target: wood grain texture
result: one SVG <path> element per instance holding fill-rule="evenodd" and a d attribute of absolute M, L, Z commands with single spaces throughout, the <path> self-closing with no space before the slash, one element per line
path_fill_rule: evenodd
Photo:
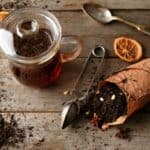
<path fill-rule="evenodd" d="M 11 73 L 8 67 L 8 63 L 6 59 L 1 60 L 0 67 L 1 72 L 0 77 L 0 98 L 0 111 L 39 111 L 43 111 L 60 112 L 62 109 L 62 104 L 67 101 L 70 100 L 71 97 L 64 96 L 63 93 L 65 90 L 69 90 L 72 89 L 73 85 L 75 82 L 85 60 L 85 58 L 79 58 L 75 61 L 67 64 L 64 64 L 63 71 L 61 76 L 55 85 L 52 86 L 46 89 L 34 89 L 24 86 L 19 83 L 13 78 Z M 103 67 L 101 71 L 101 75 L 108 75 L 128 65 L 128 64 L 118 59 L 106 59 L 104 63 Z M 149 106 L 146 110 L 150 112 Z M 92 72 L 92 67 L 91 70 Z"/>
<path fill-rule="evenodd" d="M 44 8 L 51 10 L 80 10 L 82 8 L 82 4 L 88 2 L 94 2 L 102 5 L 111 9 L 150 9 L 150 1 L 148 0 L 135 0 L 137 1 L 131 0 L 97 0 L 23 0 L 15 1 L 17 0 L 12 0 L 11 2 L 15 5 L 11 8 L 19 8 L 28 5 L 36 6 Z M 7 6 L 7 3 L 11 1 L 9 0 L 0 0 L 0 3 L 5 6 Z"/>
<path fill-rule="evenodd" d="M 139 36 L 143 35 L 143 34 L 128 26 L 124 24 L 117 22 L 113 22 L 109 24 L 103 25 L 105 24 L 101 24 L 92 19 L 88 17 L 81 11 L 79 12 L 69 12 L 71 13 L 65 12 L 53 12 L 59 20 L 61 25 L 62 25 L 63 34 L 68 35 L 72 34 L 79 35 L 88 35 L 86 36 L 93 35 L 117 35 L 121 34 L 128 35 L 135 35 Z M 114 14 L 129 20 L 137 23 L 140 24 L 150 25 L 150 21 L 149 17 L 150 15 L 150 11 L 114 11 Z M 149 36 L 144 35 L 147 37 Z"/>
<path fill-rule="evenodd" d="M 34 89 L 24 86 L 17 82 L 11 73 L 8 66 L 8 62 L 0 51 L 0 111 L 6 118 L 10 118 L 10 114 L 9 111 L 14 111 L 16 119 L 18 120 L 20 126 L 25 128 L 26 132 L 25 144 L 18 144 L 18 148 L 6 147 L 1 150 L 5 150 L 61 150 L 134 150 L 132 149 L 141 150 L 149 150 L 150 145 L 149 141 L 150 137 L 150 119 L 149 115 L 150 111 L 150 104 L 145 108 L 129 119 L 123 126 L 133 129 L 131 133 L 131 141 L 117 139 L 115 135 L 117 131 L 116 126 L 104 132 L 92 126 L 86 121 L 81 121 L 64 130 L 60 130 L 60 123 L 61 117 L 60 113 L 62 109 L 62 104 L 71 98 L 63 95 L 64 91 L 72 88 L 86 58 L 91 49 L 96 45 L 103 45 L 107 50 L 107 58 L 104 63 L 101 73 L 101 75 L 106 75 L 130 65 L 116 58 L 113 52 L 113 39 L 123 35 L 134 38 L 142 44 L 144 51 L 144 57 L 150 57 L 149 42 L 149 37 L 123 24 L 115 22 L 108 25 L 103 25 L 96 22 L 89 18 L 80 10 L 83 3 L 91 1 L 99 3 L 111 9 L 113 14 L 140 24 L 150 25 L 150 0 L 135 0 L 137 1 L 129 0 L 10 0 L 0 0 L 0 8 L 5 9 L 17 9 L 26 6 L 37 6 L 51 11 L 59 20 L 63 30 L 63 35 L 73 35 L 80 36 L 84 44 L 84 48 L 80 58 L 70 63 L 64 64 L 62 74 L 56 84 L 46 89 Z M 28 130 L 28 126 L 34 126 L 31 138 L 30 135 L 31 131 Z M 44 141 L 40 145 L 38 141 L 44 138 Z"/>
<path fill-rule="evenodd" d="M 127 36 L 134 35 L 138 37 L 140 37 L 141 36 L 145 38 L 150 38 L 142 33 L 141 33 L 135 29 L 126 25 L 122 23 L 116 22 L 115 21 L 109 24 L 103 24 L 99 23 L 85 15 L 82 11 L 73 11 L 67 12 L 65 11 L 61 12 L 51 11 L 59 20 L 60 23 L 62 27 L 63 34 L 66 35 L 77 35 L 82 36 L 80 35 L 88 36 L 95 35 L 93 36 L 100 35 L 106 35 L 111 36 L 111 35 L 115 36 L 120 35 L 129 35 Z M 123 17 L 123 18 L 136 23 L 139 24 L 147 25 L 148 26 L 150 25 L 150 21 L 149 17 L 150 15 L 150 11 L 148 10 L 139 10 L 141 11 L 135 10 L 115 10 L 114 9 L 113 14 L 120 16 L 118 17 Z"/>
<path fill-rule="evenodd" d="M 110 23 L 112 24 L 104 25 L 100 24 L 87 17 L 87 16 L 80 11 L 78 12 L 52 12 L 59 20 L 62 27 L 63 33 L 63 35 L 67 36 L 72 35 L 78 36 L 83 40 L 84 48 L 81 57 L 86 57 L 92 48 L 97 45 L 101 45 L 105 47 L 107 50 L 107 57 L 115 57 L 113 50 L 113 42 L 115 38 L 121 36 L 125 36 L 130 37 L 135 39 L 141 43 L 143 47 L 145 57 L 150 57 L 149 42 L 149 36 L 145 35 L 126 25 L 116 22 Z M 118 15 L 138 23 L 141 24 L 150 25 L 150 21 L 149 17 L 150 15 L 150 11 L 146 10 L 143 10 L 139 11 L 135 10 L 127 11 L 120 10 L 118 11 L 114 11 L 114 14 L 118 14 Z M 0 58 L 4 58 L 4 56 L 0 50 Z"/>
<path fill-rule="evenodd" d="M 136 39 L 136 40 L 142 44 L 143 51 L 144 55 L 143 57 L 150 57 L 149 39 L 149 38 L 144 35 L 125 35 L 119 34 L 121 35 L 117 34 L 119 35 L 99 35 L 85 36 L 79 35 L 79 36 L 83 43 L 83 49 L 80 56 L 81 58 L 83 57 L 87 57 L 87 56 L 93 48 L 97 46 L 98 45 L 105 47 L 107 51 L 106 52 L 106 57 L 109 58 L 119 58 L 115 55 L 113 47 L 114 39 L 117 37 L 124 36 Z M 3 54 L 1 50 L 0 53 L 0 59 L 2 59 L 6 58 L 4 54 Z M 69 48 L 68 47 L 67 45 L 65 49 Z"/>
<path fill-rule="evenodd" d="M 111 128 L 107 131 L 102 131 L 98 128 L 94 127 L 87 121 L 80 121 L 79 125 L 76 122 L 74 126 L 71 126 L 64 130 L 60 129 L 60 113 L 41 113 L 37 114 L 35 113 L 29 114 L 25 113 L 25 114 L 16 113 L 15 118 L 17 119 L 20 126 L 25 128 L 26 134 L 26 138 L 24 144 L 18 144 L 18 148 L 14 147 L 6 148 L 8 150 L 21 150 L 19 149 L 28 150 L 83 150 L 115 150 L 113 149 L 122 150 L 134 150 L 132 149 L 141 150 L 149 150 L 150 145 L 149 141 L 150 135 L 150 127 L 149 129 L 150 119 L 149 114 L 135 114 L 134 118 L 130 118 L 122 127 L 127 127 L 133 130 L 130 134 L 131 141 L 126 140 L 122 140 L 115 137 L 117 131 L 116 127 Z M 5 118 L 10 119 L 10 114 L 4 113 Z M 44 141 L 39 144 L 39 140 L 43 139 L 44 137 Z M 27 128 L 31 126 L 33 127 L 32 131 Z M 32 133 L 33 136 L 28 136 Z"/>
<path fill-rule="evenodd" d="M 61 25 L 62 25 L 63 35 L 76 35 L 80 37 L 83 39 L 84 49 L 82 55 L 81 53 L 81 57 L 83 56 L 87 56 L 87 55 L 92 48 L 96 45 L 101 45 L 107 48 L 107 57 L 113 57 L 115 56 L 113 52 L 113 42 L 115 38 L 121 36 L 125 36 L 133 38 L 140 42 L 143 46 L 145 58 L 150 56 L 149 45 L 149 38 L 148 36 L 143 34 L 128 26 L 117 22 L 113 22 L 110 24 L 106 25 L 100 24 L 89 18 L 84 14 L 81 12 L 69 12 L 71 13 L 63 12 L 53 12 L 59 20 Z M 150 15 L 150 11 L 123 11 L 119 10 L 121 11 L 114 11 L 114 14 L 118 14 L 118 15 L 138 23 L 141 24 L 150 25 L 150 21 L 149 17 Z"/>

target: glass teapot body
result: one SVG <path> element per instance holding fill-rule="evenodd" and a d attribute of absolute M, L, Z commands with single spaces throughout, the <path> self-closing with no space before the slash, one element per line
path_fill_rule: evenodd
<path fill-rule="evenodd" d="M 58 20 L 55 16 L 46 10 L 34 7 L 27 7 L 14 11 L 9 15 L 5 18 L 1 24 L 0 31 L 0 42 L 1 40 L 0 46 L 2 51 L 4 52 L 8 59 L 10 64 L 10 67 L 14 75 L 21 83 L 34 87 L 45 87 L 49 85 L 55 81 L 59 77 L 62 67 L 62 63 L 75 59 L 80 53 L 81 49 L 81 44 L 79 40 L 75 37 L 67 38 L 62 38 L 62 34 L 61 27 Z M 69 51 L 64 51 L 60 52 L 60 46 L 62 43 L 66 44 L 71 43 L 77 45 L 73 50 Z"/>

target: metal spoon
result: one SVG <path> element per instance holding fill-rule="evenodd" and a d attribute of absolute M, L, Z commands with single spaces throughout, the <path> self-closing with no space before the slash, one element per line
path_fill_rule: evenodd
<path fill-rule="evenodd" d="M 86 14 L 92 18 L 97 21 L 105 24 L 115 20 L 118 21 L 119 21 L 135 28 L 139 31 L 143 32 L 145 34 L 150 35 L 150 26 L 140 25 L 137 24 L 126 20 L 117 16 L 112 16 L 112 15 L 109 9 L 105 8 L 102 6 L 98 4 L 90 3 L 86 3 L 84 4 L 83 5 L 83 10 Z"/>
<path fill-rule="evenodd" d="M 85 106 L 87 106 L 89 103 L 90 97 L 89 92 L 96 78 L 98 73 L 99 73 L 99 68 L 101 67 L 105 54 L 105 49 L 102 47 L 98 46 L 92 50 L 86 61 L 80 74 L 72 91 L 75 95 L 75 98 L 70 101 L 64 105 L 62 112 L 61 121 L 61 128 L 63 129 L 65 128 L 75 120 L 82 110 L 84 110 Z M 90 60 L 93 56 L 101 59 L 100 63 L 97 66 L 97 68 L 95 73 L 90 82 L 84 95 L 81 95 L 79 87 L 81 81 L 85 71 L 88 65 Z"/>

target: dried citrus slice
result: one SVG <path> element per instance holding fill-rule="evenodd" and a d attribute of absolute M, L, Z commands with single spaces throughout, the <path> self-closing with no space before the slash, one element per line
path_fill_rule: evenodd
<path fill-rule="evenodd" d="M 1 11 L 0 14 L 0 21 L 2 21 L 7 15 L 8 17 L 9 12 L 5 11 Z"/>
<path fill-rule="evenodd" d="M 143 55 L 142 46 L 141 47 L 140 43 L 133 39 L 125 37 L 118 37 L 120 38 L 116 38 L 114 42 L 114 50 L 116 55 L 123 60 L 129 62 L 135 62 L 139 60 L 142 56 Z"/>

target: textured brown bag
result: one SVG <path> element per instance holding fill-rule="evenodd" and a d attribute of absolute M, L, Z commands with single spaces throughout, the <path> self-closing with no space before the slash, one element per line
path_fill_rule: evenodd
<path fill-rule="evenodd" d="M 103 124 L 102 127 L 104 129 L 108 128 L 110 126 L 116 125 L 124 123 L 127 118 L 136 111 L 143 107 L 143 106 L 149 102 L 150 102 L 150 58 L 149 58 L 132 65 L 131 65 L 123 70 L 113 74 L 104 81 L 109 82 L 116 84 L 121 90 L 122 90 L 126 97 L 127 103 L 127 112 L 125 115 L 121 116 L 118 118 L 113 122 Z"/>

